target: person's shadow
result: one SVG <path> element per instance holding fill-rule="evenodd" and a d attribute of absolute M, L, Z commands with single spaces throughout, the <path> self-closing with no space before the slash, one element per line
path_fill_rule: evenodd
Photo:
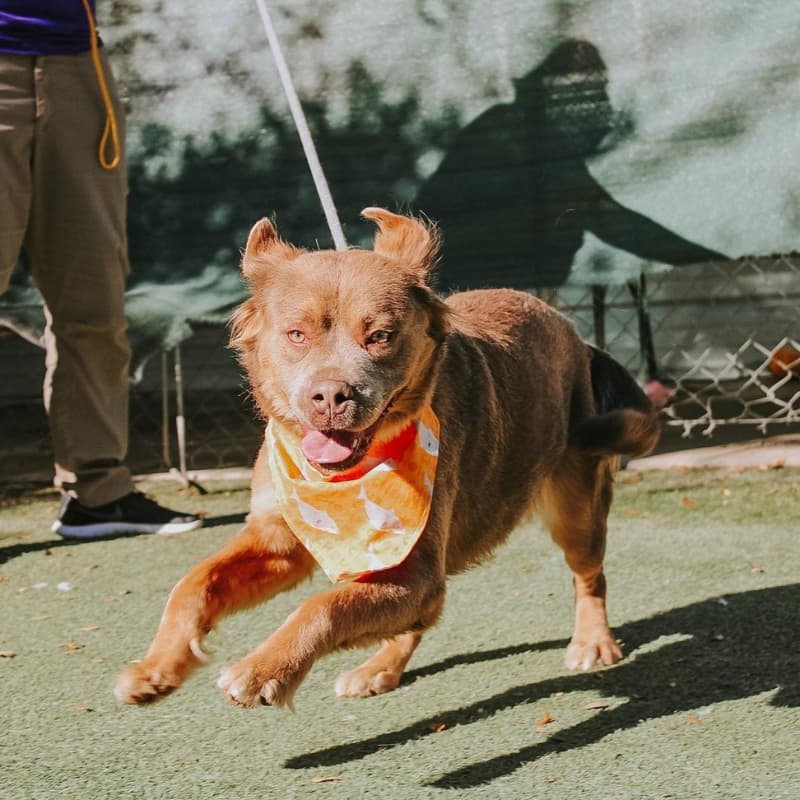
<path fill-rule="evenodd" d="M 531 743 L 519 749 L 456 769 L 432 778 L 429 785 L 439 788 L 464 789 L 490 783 L 552 752 L 584 748 L 617 731 L 629 730 L 649 720 L 685 712 L 693 724 L 713 723 L 716 704 L 771 692 L 770 705 L 791 708 L 800 708 L 800 685 L 797 680 L 796 611 L 800 602 L 800 583 L 708 599 L 620 626 L 615 631 L 627 650 L 625 660 L 613 668 L 587 673 L 574 673 L 514 687 L 494 696 L 477 695 L 469 705 L 458 707 L 369 739 L 331 747 L 292 758 L 284 765 L 289 768 L 325 767 L 355 761 L 413 739 L 421 739 L 437 729 L 476 724 L 493 715 L 561 693 L 586 692 L 609 698 L 609 709 L 588 711 L 585 721 L 547 736 L 531 735 Z M 526 652 L 566 646 L 566 642 L 549 641 L 465 654 L 405 674 L 404 684 L 464 664 L 479 664 Z"/>
<path fill-rule="evenodd" d="M 610 245 L 646 260 L 676 265 L 724 259 L 722 255 L 681 237 L 656 222 L 616 201 L 593 177 L 585 160 L 628 134 L 627 126 L 613 111 L 607 91 L 608 77 L 606 66 L 597 48 L 588 41 L 568 40 L 558 45 L 540 65 L 515 82 L 515 100 L 491 107 L 457 133 L 440 165 L 419 190 L 413 207 L 438 223 L 444 239 L 437 287 L 443 291 L 494 286 L 528 289 L 556 288 L 566 283 L 587 232 Z M 655 378 L 657 369 L 645 306 L 644 278 L 628 282 L 639 312 L 640 336 L 649 378 Z M 603 319 L 604 287 L 595 289 L 595 332 L 598 346 L 604 347 Z"/>

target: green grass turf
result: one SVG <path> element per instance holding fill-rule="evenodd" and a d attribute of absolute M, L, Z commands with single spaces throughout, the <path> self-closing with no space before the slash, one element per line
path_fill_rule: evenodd
<path fill-rule="evenodd" d="M 69 546 L 48 532 L 57 505 L 53 494 L 30 495 L 0 504 L 0 687 L 0 798 L 264 799 L 307 798 L 696 798 L 793 800 L 800 795 L 800 710 L 798 620 L 800 609 L 800 474 L 794 469 L 741 472 L 654 472 L 620 475 L 612 518 L 607 560 L 611 622 L 625 647 L 626 659 L 613 668 L 582 674 L 567 673 L 560 662 L 571 627 L 571 581 L 558 551 L 535 523 L 519 529 L 491 562 L 451 581 L 444 619 L 424 640 L 399 691 L 366 700 L 338 700 L 331 689 L 338 673 L 364 659 L 366 652 L 344 652 L 318 662 L 296 697 L 296 714 L 269 708 L 242 710 L 228 705 L 213 684 L 220 669 L 266 637 L 303 598 L 328 586 L 323 575 L 266 605 L 224 621 L 210 639 L 214 662 L 163 703 L 142 709 L 118 705 L 112 695 L 114 675 L 128 661 L 144 654 L 171 586 L 198 560 L 216 550 L 238 527 L 248 504 L 246 486 L 219 483 L 202 496 L 161 481 L 144 487 L 166 505 L 202 511 L 209 519 L 202 530 L 174 538 L 143 536 Z"/>

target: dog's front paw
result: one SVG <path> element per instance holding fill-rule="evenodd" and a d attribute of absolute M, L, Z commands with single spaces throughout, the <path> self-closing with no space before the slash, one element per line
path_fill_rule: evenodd
<path fill-rule="evenodd" d="M 336 695 L 342 697 L 366 697 L 388 692 L 397 689 L 403 674 L 385 669 L 376 671 L 366 666 L 362 666 L 353 670 L 342 673 L 338 678 L 335 685 Z"/>
<path fill-rule="evenodd" d="M 154 702 L 171 693 L 183 683 L 192 671 L 208 661 L 209 657 L 202 648 L 198 638 L 191 640 L 186 650 L 177 649 L 173 652 L 166 653 L 159 651 L 141 661 L 133 663 L 120 673 L 113 692 L 119 701 L 131 704 L 142 704 Z"/>
<path fill-rule="evenodd" d="M 264 665 L 244 659 L 226 669 L 218 679 L 217 685 L 226 695 L 229 701 L 241 707 L 253 707 L 264 705 L 293 708 L 293 697 L 299 681 L 294 682 L 289 677 L 280 677 Z"/>
<path fill-rule="evenodd" d="M 622 650 L 610 631 L 608 635 L 592 640 L 573 638 L 567 648 L 565 660 L 566 669 L 588 671 L 599 664 L 609 666 L 618 662 L 622 657 Z"/>
<path fill-rule="evenodd" d="M 154 702 L 169 694 L 179 687 L 183 681 L 184 677 L 174 670 L 166 670 L 146 661 L 132 664 L 117 676 L 114 693 L 119 701 L 130 704 L 142 704 Z"/>

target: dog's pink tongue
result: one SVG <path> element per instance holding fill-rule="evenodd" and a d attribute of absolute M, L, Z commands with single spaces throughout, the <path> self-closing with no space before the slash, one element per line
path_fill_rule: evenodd
<path fill-rule="evenodd" d="M 307 433 L 302 440 L 301 447 L 304 454 L 308 460 L 321 464 L 333 464 L 342 462 L 353 455 L 353 449 L 320 431 L 312 430 Z"/>

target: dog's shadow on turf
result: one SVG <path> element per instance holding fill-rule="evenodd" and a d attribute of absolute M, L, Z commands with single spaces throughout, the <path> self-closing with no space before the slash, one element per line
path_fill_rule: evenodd
<path fill-rule="evenodd" d="M 692 604 L 620 626 L 616 632 L 625 645 L 627 656 L 618 666 L 598 672 L 567 674 L 549 680 L 530 683 L 414 723 L 379 736 L 298 756 L 285 762 L 288 768 L 313 768 L 351 762 L 387 748 L 430 735 L 434 730 L 472 724 L 500 712 L 545 698 L 557 692 L 587 691 L 614 698 L 627 697 L 628 701 L 609 709 L 593 711 L 587 720 L 513 752 L 456 769 L 430 781 L 431 787 L 464 789 L 492 782 L 547 754 L 591 745 L 612 732 L 636 727 L 643 721 L 709 707 L 721 702 L 751 697 L 774 690 L 773 706 L 800 707 L 800 687 L 797 682 L 796 616 L 800 601 L 800 583 L 730 595 Z M 406 674 L 406 682 L 418 680 L 461 664 L 477 664 L 517 654 L 565 646 L 565 641 L 547 641 L 455 656 Z"/>

